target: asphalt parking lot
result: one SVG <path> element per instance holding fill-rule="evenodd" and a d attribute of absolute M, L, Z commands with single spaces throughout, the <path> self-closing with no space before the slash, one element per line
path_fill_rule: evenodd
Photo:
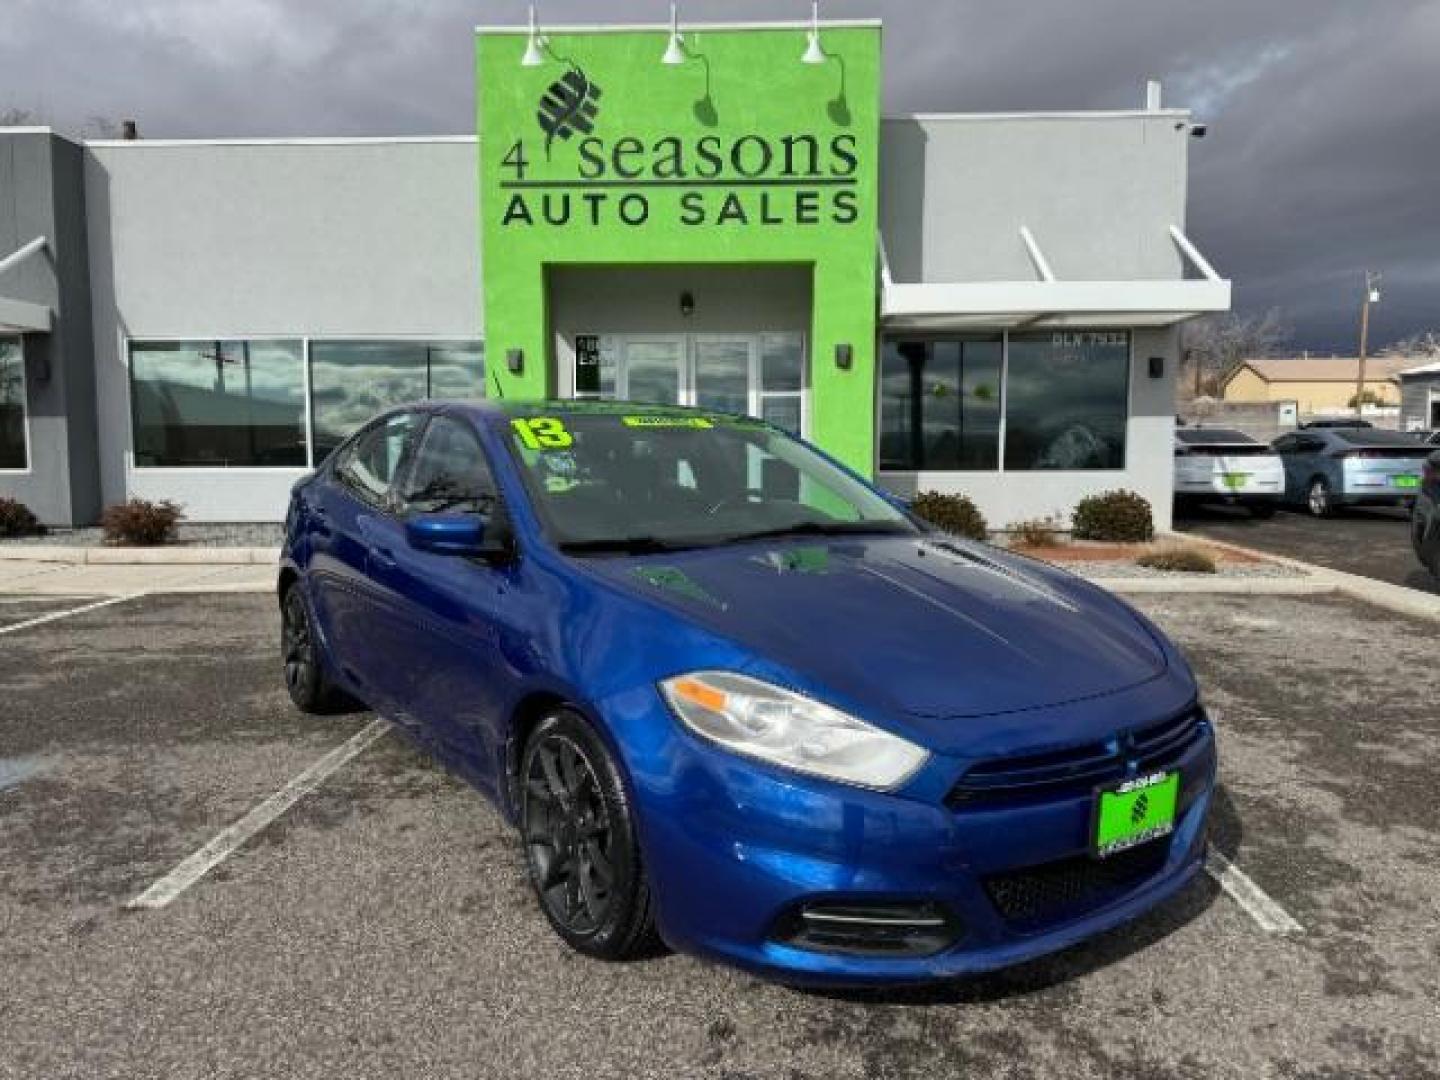
<path fill-rule="evenodd" d="M 1093 943 L 995 977 L 922 990 L 865 994 L 805 994 L 676 954 L 609 967 L 567 953 L 531 902 L 516 841 L 483 799 L 417 755 L 394 732 L 381 738 L 164 909 L 135 911 L 124 906 L 211 838 L 371 722 L 369 715 L 311 719 L 292 711 L 278 677 L 272 599 L 256 596 L 148 596 L 45 622 L 32 620 L 84 604 L 0 600 L 0 1077 L 102 1077 L 832 1077 L 1440 1077 L 1440 714 L 1433 697 L 1436 627 L 1333 598 L 1153 596 L 1141 602 L 1190 652 L 1220 718 L 1223 780 L 1213 843 L 1304 928 L 1302 933 L 1270 933 L 1207 876 L 1167 908 Z"/>
<path fill-rule="evenodd" d="M 1315 519 L 1305 512 L 1282 510 L 1269 520 L 1257 519 L 1244 509 L 1206 505 L 1189 511 L 1174 522 L 1177 531 L 1236 544 L 1421 591 L 1440 595 L 1440 583 L 1418 562 L 1410 538 L 1409 510 L 1385 508 L 1350 508 L 1328 519 Z"/>

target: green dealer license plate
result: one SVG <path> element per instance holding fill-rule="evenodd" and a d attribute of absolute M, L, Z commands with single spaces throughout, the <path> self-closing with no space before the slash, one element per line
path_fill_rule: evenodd
<path fill-rule="evenodd" d="M 1117 787 L 1097 792 L 1094 816 L 1094 845 L 1096 855 L 1103 858 L 1168 835 L 1174 830 L 1180 779 L 1179 772 L 1153 774 L 1127 781 Z"/>
<path fill-rule="evenodd" d="M 1417 475 L 1393 475 L 1392 480 L 1395 487 L 1399 489 L 1417 489 L 1420 485 L 1420 477 Z"/>
<path fill-rule="evenodd" d="M 1243 488 L 1247 483 L 1251 474 L 1243 473 L 1225 473 L 1223 479 L 1223 481 L 1227 487 L 1233 490 Z"/>

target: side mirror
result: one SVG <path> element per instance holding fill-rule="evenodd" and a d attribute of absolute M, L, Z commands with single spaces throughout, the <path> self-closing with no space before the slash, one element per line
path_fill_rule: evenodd
<path fill-rule="evenodd" d="M 443 555 L 476 557 L 494 555 L 500 550 L 501 545 L 491 542 L 487 536 L 488 520 L 473 514 L 442 514 L 418 514 L 406 522 L 406 534 L 409 544 L 417 550 Z"/>

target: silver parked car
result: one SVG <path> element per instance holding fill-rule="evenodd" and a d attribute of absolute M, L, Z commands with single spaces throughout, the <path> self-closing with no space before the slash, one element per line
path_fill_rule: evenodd
<path fill-rule="evenodd" d="M 1342 506 L 1411 506 L 1420 490 L 1423 467 L 1429 451 L 1406 434 L 1376 429 L 1306 429 L 1277 438 L 1271 445 L 1284 464 L 1286 501 L 1304 506 L 1316 517 L 1326 517 Z"/>
<path fill-rule="evenodd" d="M 1272 448 L 1233 428 L 1177 428 L 1175 440 L 1175 493 L 1177 506 L 1183 508 L 1202 503 L 1221 503 L 1246 506 L 1257 517 L 1269 517 L 1284 500 L 1285 478 L 1283 463 Z"/>

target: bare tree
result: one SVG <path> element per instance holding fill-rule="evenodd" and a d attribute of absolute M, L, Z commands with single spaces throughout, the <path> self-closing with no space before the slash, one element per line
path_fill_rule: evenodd
<path fill-rule="evenodd" d="M 15 127 L 34 126 L 42 124 L 43 120 L 40 115 L 31 110 L 17 107 L 0 108 L 0 127 Z"/>
<path fill-rule="evenodd" d="M 1203 317 L 1186 324 L 1183 332 L 1182 371 L 1178 391 L 1183 401 L 1203 396 L 1219 397 L 1226 381 L 1245 360 L 1278 355 L 1284 352 L 1294 331 L 1283 319 L 1278 309 L 1272 309 L 1260 316 L 1247 316 L 1231 313 Z"/>
<path fill-rule="evenodd" d="M 1427 330 L 1393 343 L 1380 350 L 1378 355 L 1388 357 L 1414 358 L 1420 363 L 1440 361 L 1440 331 Z"/>

